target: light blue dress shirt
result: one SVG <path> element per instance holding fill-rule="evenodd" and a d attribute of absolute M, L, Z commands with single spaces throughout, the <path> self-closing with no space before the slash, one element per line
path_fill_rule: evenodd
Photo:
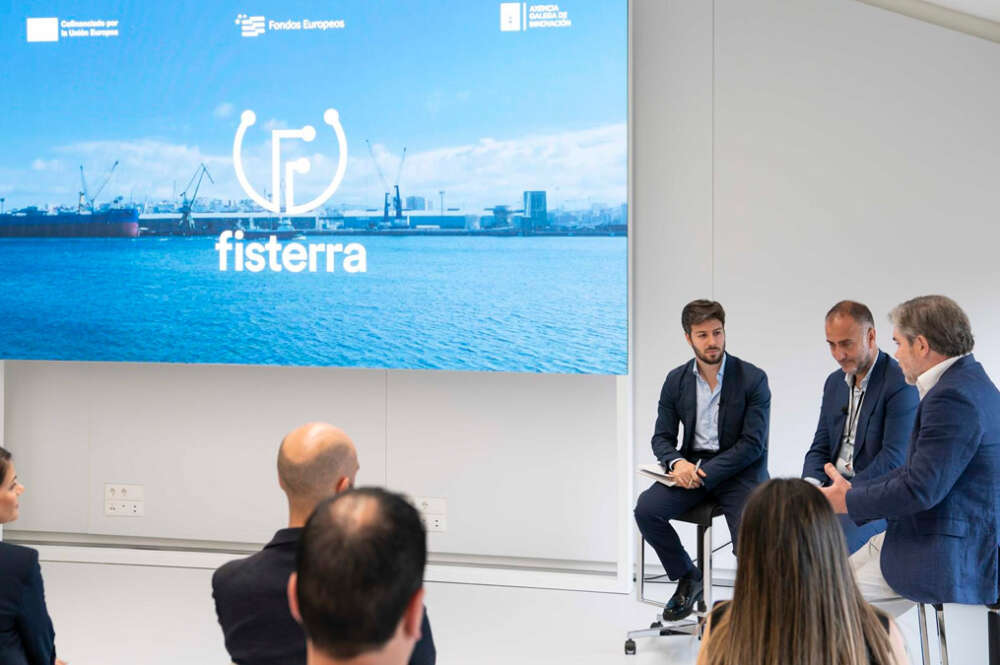
<path fill-rule="evenodd" d="M 719 452 L 719 437 L 718 418 L 725 366 L 727 357 L 724 352 L 718 370 L 715 390 L 711 389 L 708 382 L 704 379 L 698 369 L 697 359 L 693 365 L 693 369 L 696 379 L 696 398 L 697 402 L 696 411 L 697 416 L 696 420 L 692 447 L 694 451 L 707 452 Z"/>

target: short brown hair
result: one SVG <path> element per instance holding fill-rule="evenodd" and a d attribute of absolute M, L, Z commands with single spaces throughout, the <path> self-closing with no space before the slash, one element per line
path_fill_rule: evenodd
<path fill-rule="evenodd" d="M 718 319 L 723 326 L 725 325 L 725 312 L 721 304 L 715 301 L 704 299 L 698 299 L 687 304 L 682 311 L 681 321 L 683 330 L 686 334 L 690 335 L 692 326 L 702 323 L 711 319 Z"/>
<path fill-rule="evenodd" d="M 827 313 L 825 317 L 827 321 L 836 316 L 848 316 L 861 326 L 874 327 L 874 320 L 870 309 L 865 305 L 856 301 L 846 300 L 842 300 L 834 305 Z"/>
<path fill-rule="evenodd" d="M 974 338 L 968 318 L 959 305 L 950 298 L 940 295 L 929 295 L 911 299 L 895 307 L 890 313 L 889 318 L 892 323 L 911 343 L 918 336 L 924 336 L 932 350 L 948 357 L 960 356 L 972 351 L 974 346 Z"/>

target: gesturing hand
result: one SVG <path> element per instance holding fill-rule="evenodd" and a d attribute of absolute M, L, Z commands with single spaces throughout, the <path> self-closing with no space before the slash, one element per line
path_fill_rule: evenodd
<path fill-rule="evenodd" d="M 686 460 L 681 459 L 675 463 L 671 474 L 678 486 L 687 489 L 694 489 L 702 485 L 701 478 L 707 477 L 705 472 Z"/>
<path fill-rule="evenodd" d="M 846 497 L 847 491 L 851 489 L 852 485 L 837 470 L 832 464 L 828 463 L 824 467 L 824 471 L 832 481 L 832 485 L 819 490 L 826 496 L 836 514 L 847 514 Z"/>

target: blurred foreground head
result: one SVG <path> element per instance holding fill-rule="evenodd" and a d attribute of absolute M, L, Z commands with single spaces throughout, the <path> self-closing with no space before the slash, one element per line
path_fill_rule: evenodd
<path fill-rule="evenodd" d="M 362 655 L 370 655 L 375 662 L 396 665 L 406 663 L 420 634 L 423 611 L 423 578 L 426 559 L 426 534 L 416 509 L 399 495 L 380 489 L 367 488 L 348 491 L 322 501 L 308 520 L 299 541 L 296 573 L 289 579 L 289 602 L 293 614 L 306 631 L 309 664 L 349 661 Z"/>

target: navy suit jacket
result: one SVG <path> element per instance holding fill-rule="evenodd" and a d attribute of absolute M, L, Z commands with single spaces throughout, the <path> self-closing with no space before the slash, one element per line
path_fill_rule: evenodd
<path fill-rule="evenodd" d="M 854 483 L 863 484 L 900 466 L 905 460 L 919 399 L 917 388 L 907 384 L 897 362 L 880 350 L 871 371 L 858 419 L 853 460 L 855 472 Z M 851 399 L 842 369 L 829 374 L 824 387 L 820 415 L 813 442 L 805 457 L 802 478 L 814 478 L 827 486 L 831 482 L 823 468 L 826 463 L 836 464 L 846 420 L 845 409 Z M 859 525 L 847 516 L 840 516 L 849 552 L 854 553 L 873 536 L 885 530 L 886 520 L 875 520 Z"/>
<path fill-rule="evenodd" d="M 887 518 L 888 524 L 881 556 L 881 568 L 886 581 L 900 595 L 919 602 L 981 604 L 996 603 L 998 596 L 998 550 L 1000 521 L 1000 393 L 971 354 L 956 361 L 925 396 L 918 409 L 906 463 L 890 473 L 866 483 L 857 483 L 845 495 L 849 514 L 855 520 Z"/>
<path fill-rule="evenodd" d="M 719 412 L 719 453 L 704 461 L 701 468 L 707 474 L 702 483 L 706 489 L 711 490 L 730 478 L 739 477 L 753 485 L 767 480 L 767 450 L 769 427 L 770 394 L 766 374 L 757 367 L 728 354 L 721 389 Z M 677 459 L 690 457 L 693 452 L 693 443 L 697 412 L 696 379 L 693 372 L 696 360 L 692 360 L 669 372 L 662 387 L 658 407 L 658 415 L 651 443 L 655 457 L 665 466 Z M 679 452 L 677 448 L 679 424 L 684 424 L 683 440 Z"/>
<path fill-rule="evenodd" d="M 37 551 L 29 548 L 0 542 L 0 662 L 4 665 L 52 665 L 56 656 L 54 641 L 54 631 L 45 603 L 43 585 Z"/>
<path fill-rule="evenodd" d="M 218 619 L 224 634 L 226 649 L 236 665 L 306 665 L 306 645 L 304 631 L 291 615 L 287 598 L 287 580 L 295 568 L 296 551 L 301 528 L 286 528 L 278 531 L 262 551 L 243 559 L 228 562 L 213 573 L 212 584 Z M 425 610 L 421 631 L 422 635 L 411 656 L 410 665 L 435 665 L 436 652 L 427 616 Z"/>

